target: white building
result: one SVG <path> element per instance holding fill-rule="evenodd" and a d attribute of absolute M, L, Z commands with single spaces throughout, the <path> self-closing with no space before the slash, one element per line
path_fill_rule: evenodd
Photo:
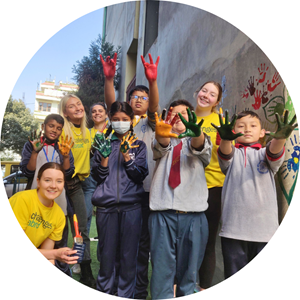
<path fill-rule="evenodd" d="M 61 99 L 64 95 L 74 91 L 75 92 L 80 88 L 76 84 L 70 83 L 63 83 L 61 80 L 58 85 L 55 85 L 55 80 L 51 81 L 46 81 L 40 84 L 39 91 L 36 91 L 34 117 L 36 119 L 42 124 L 46 116 L 52 113 L 58 113 L 58 105 Z"/>

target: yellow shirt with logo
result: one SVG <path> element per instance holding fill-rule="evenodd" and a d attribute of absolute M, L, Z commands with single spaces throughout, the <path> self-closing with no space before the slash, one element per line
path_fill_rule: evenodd
<path fill-rule="evenodd" d="M 222 187 L 225 179 L 225 175 L 222 172 L 219 165 L 217 153 L 217 148 L 218 150 L 219 145 L 216 145 L 216 140 L 217 130 L 210 124 L 212 123 L 218 126 L 220 125 L 219 119 L 219 115 L 216 113 L 212 113 L 208 116 L 204 117 L 197 117 L 197 123 L 198 123 L 203 119 L 205 120 L 204 121 L 201 128 L 208 136 L 210 136 L 212 144 L 213 144 L 211 160 L 209 164 L 205 169 L 205 174 L 208 188 L 217 187 Z"/>
<path fill-rule="evenodd" d="M 90 172 L 90 158 L 91 138 L 90 133 L 88 129 L 86 127 L 86 131 L 85 138 L 84 140 L 82 135 L 81 128 L 73 127 L 72 128 L 72 129 L 74 144 L 71 150 L 74 158 L 74 162 L 75 170 L 73 176 L 73 177 L 77 175 L 81 181 L 83 181 L 89 176 Z M 63 130 L 62 135 L 61 135 L 64 140 L 65 138 L 65 134 Z"/>
<path fill-rule="evenodd" d="M 62 239 L 63 230 L 65 226 L 65 216 L 61 208 L 54 202 L 52 207 L 47 207 L 43 205 L 38 198 L 37 189 L 18 192 L 9 199 L 10 204 L 17 219 L 20 225 L 25 232 L 28 237 L 31 241 L 37 248 L 48 238 L 54 241 L 58 241 Z"/>

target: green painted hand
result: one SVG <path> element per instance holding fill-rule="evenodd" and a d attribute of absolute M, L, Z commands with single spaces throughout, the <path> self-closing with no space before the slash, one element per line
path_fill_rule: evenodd
<path fill-rule="evenodd" d="M 283 123 L 278 113 L 275 113 L 275 115 L 277 122 L 278 127 L 275 133 L 268 133 L 270 136 L 276 139 L 287 139 L 295 128 L 299 126 L 298 125 L 297 122 L 295 125 L 294 123 L 296 120 L 296 115 L 294 115 L 294 116 L 290 122 L 288 124 L 288 119 L 289 111 L 287 110 L 285 110 L 283 117 Z"/>
<path fill-rule="evenodd" d="M 138 139 L 135 134 L 131 135 L 131 133 L 130 133 L 125 136 L 124 136 L 120 145 L 120 151 L 123 153 L 125 153 L 130 149 L 139 147 L 139 145 L 133 145 L 135 146 L 131 145 Z"/>
<path fill-rule="evenodd" d="M 35 130 L 31 132 L 31 137 L 32 138 L 28 137 L 29 141 L 32 145 L 33 146 L 33 150 L 38 153 L 39 152 L 41 151 L 45 143 L 41 142 L 41 137 L 42 131 L 39 132 L 39 134 L 37 134 L 37 130 Z"/>
<path fill-rule="evenodd" d="M 178 136 L 178 138 L 189 137 L 199 137 L 201 134 L 201 127 L 204 121 L 203 118 L 197 125 L 197 117 L 194 111 L 191 112 L 189 108 L 187 108 L 188 117 L 188 121 L 180 114 L 182 113 L 178 113 L 178 115 L 185 126 L 186 127 L 186 131 Z"/>
<path fill-rule="evenodd" d="M 211 124 L 213 127 L 217 129 L 222 140 L 230 140 L 230 141 L 234 140 L 239 137 L 244 135 L 242 133 L 238 133 L 236 134 L 233 129 L 237 118 L 237 115 L 235 114 L 230 124 L 228 117 L 228 110 L 225 110 L 225 123 L 224 125 L 223 120 L 221 114 L 219 114 L 220 125 L 219 127 L 212 123 Z"/>
<path fill-rule="evenodd" d="M 102 133 L 97 133 L 95 136 L 93 145 L 91 146 L 95 149 L 98 150 L 103 158 L 108 158 L 112 151 L 111 142 L 109 138 L 105 138 L 104 134 Z"/>

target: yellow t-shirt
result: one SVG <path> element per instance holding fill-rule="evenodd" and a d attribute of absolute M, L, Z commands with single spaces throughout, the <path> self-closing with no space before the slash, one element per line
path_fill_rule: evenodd
<path fill-rule="evenodd" d="M 74 158 L 74 162 L 75 170 L 73 176 L 73 177 L 77 175 L 81 181 L 83 181 L 89 176 L 90 172 L 90 158 L 91 138 L 90 133 L 88 129 L 86 127 L 86 132 L 85 139 L 83 139 L 83 134 L 82 136 L 81 128 L 73 127 L 72 126 L 73 139 L 75 144 L 73 146 L 71 150 Z M 62 136 L 65 140 L 65 133 L 63 129 L 61 137 Z"/>
<path fill-rule="evenodd" d="M 37 248 L 48 238 L 54 241 L 58 241 L 62 239 L 63 230 L 65 226 L 65 216 L 61 208 L 54 202 L 52 207 L 47 207 L 43 205 L 38 198 L 37 189 L 18 192 L 9 199 L 10 204 L 19 223 L 22 228 L 25 232 L 28 237 L 31 241 Z"/>
<path fill-rule="evenodd" d="M 212 144 L 213 144 L 211 160 L 209 164 L 205 169 L 205 174 L 208 188 L 217 187 L 222 187 L 224 182 L 225 176 L 222 172 L 219 165 L 217 153 L 217 148 L 218 150 L 219 145 L 216 145 L 216 140 L 217 130 L 210 124 L 212 123 L 218 126 L 220 125 L 219 119 L 219 115 L 216 113 L 212 113 L 208 116 L 204 117 L 197 117 L 197 123 L 198 123 L 203 119 L 205 120 L 204 121 L 201 128 L 208 136 L 210 136 Z"/>

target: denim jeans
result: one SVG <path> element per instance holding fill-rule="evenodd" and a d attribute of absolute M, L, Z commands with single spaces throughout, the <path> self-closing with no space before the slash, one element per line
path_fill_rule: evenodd
<path fill-rule="evenodd" d="M 94 192 L 97 186 L 97 182 L 93 179 L 91 175 L 83 181 L 80 183 L 82 183 L 82 187 L 84 194 L 86 207 L 87 215 L 87 230 L 89 234 L 90 230 L 90 229 L 93 211 L 93 206 L 91 200 Z"/>
<path fill-rule="evenodd" d="M 70 202 L 77 217 L 78 221 L 79 231 L 83 237 L 83 241 L 86 245 L 85 251 L 84 255 L 83 260 L 90 260 L 90 240 L 87 229 L 87 215 L 84 194 L 82 188 L 81 182 L 77 175 L 70 180 L 66 182 L 67 188 L 67 194 L 70 200 Z M 73 218 L 71 215 L 70 219 L 71 223 L 71 228 L 74 237 L 74 231 Z"/>

